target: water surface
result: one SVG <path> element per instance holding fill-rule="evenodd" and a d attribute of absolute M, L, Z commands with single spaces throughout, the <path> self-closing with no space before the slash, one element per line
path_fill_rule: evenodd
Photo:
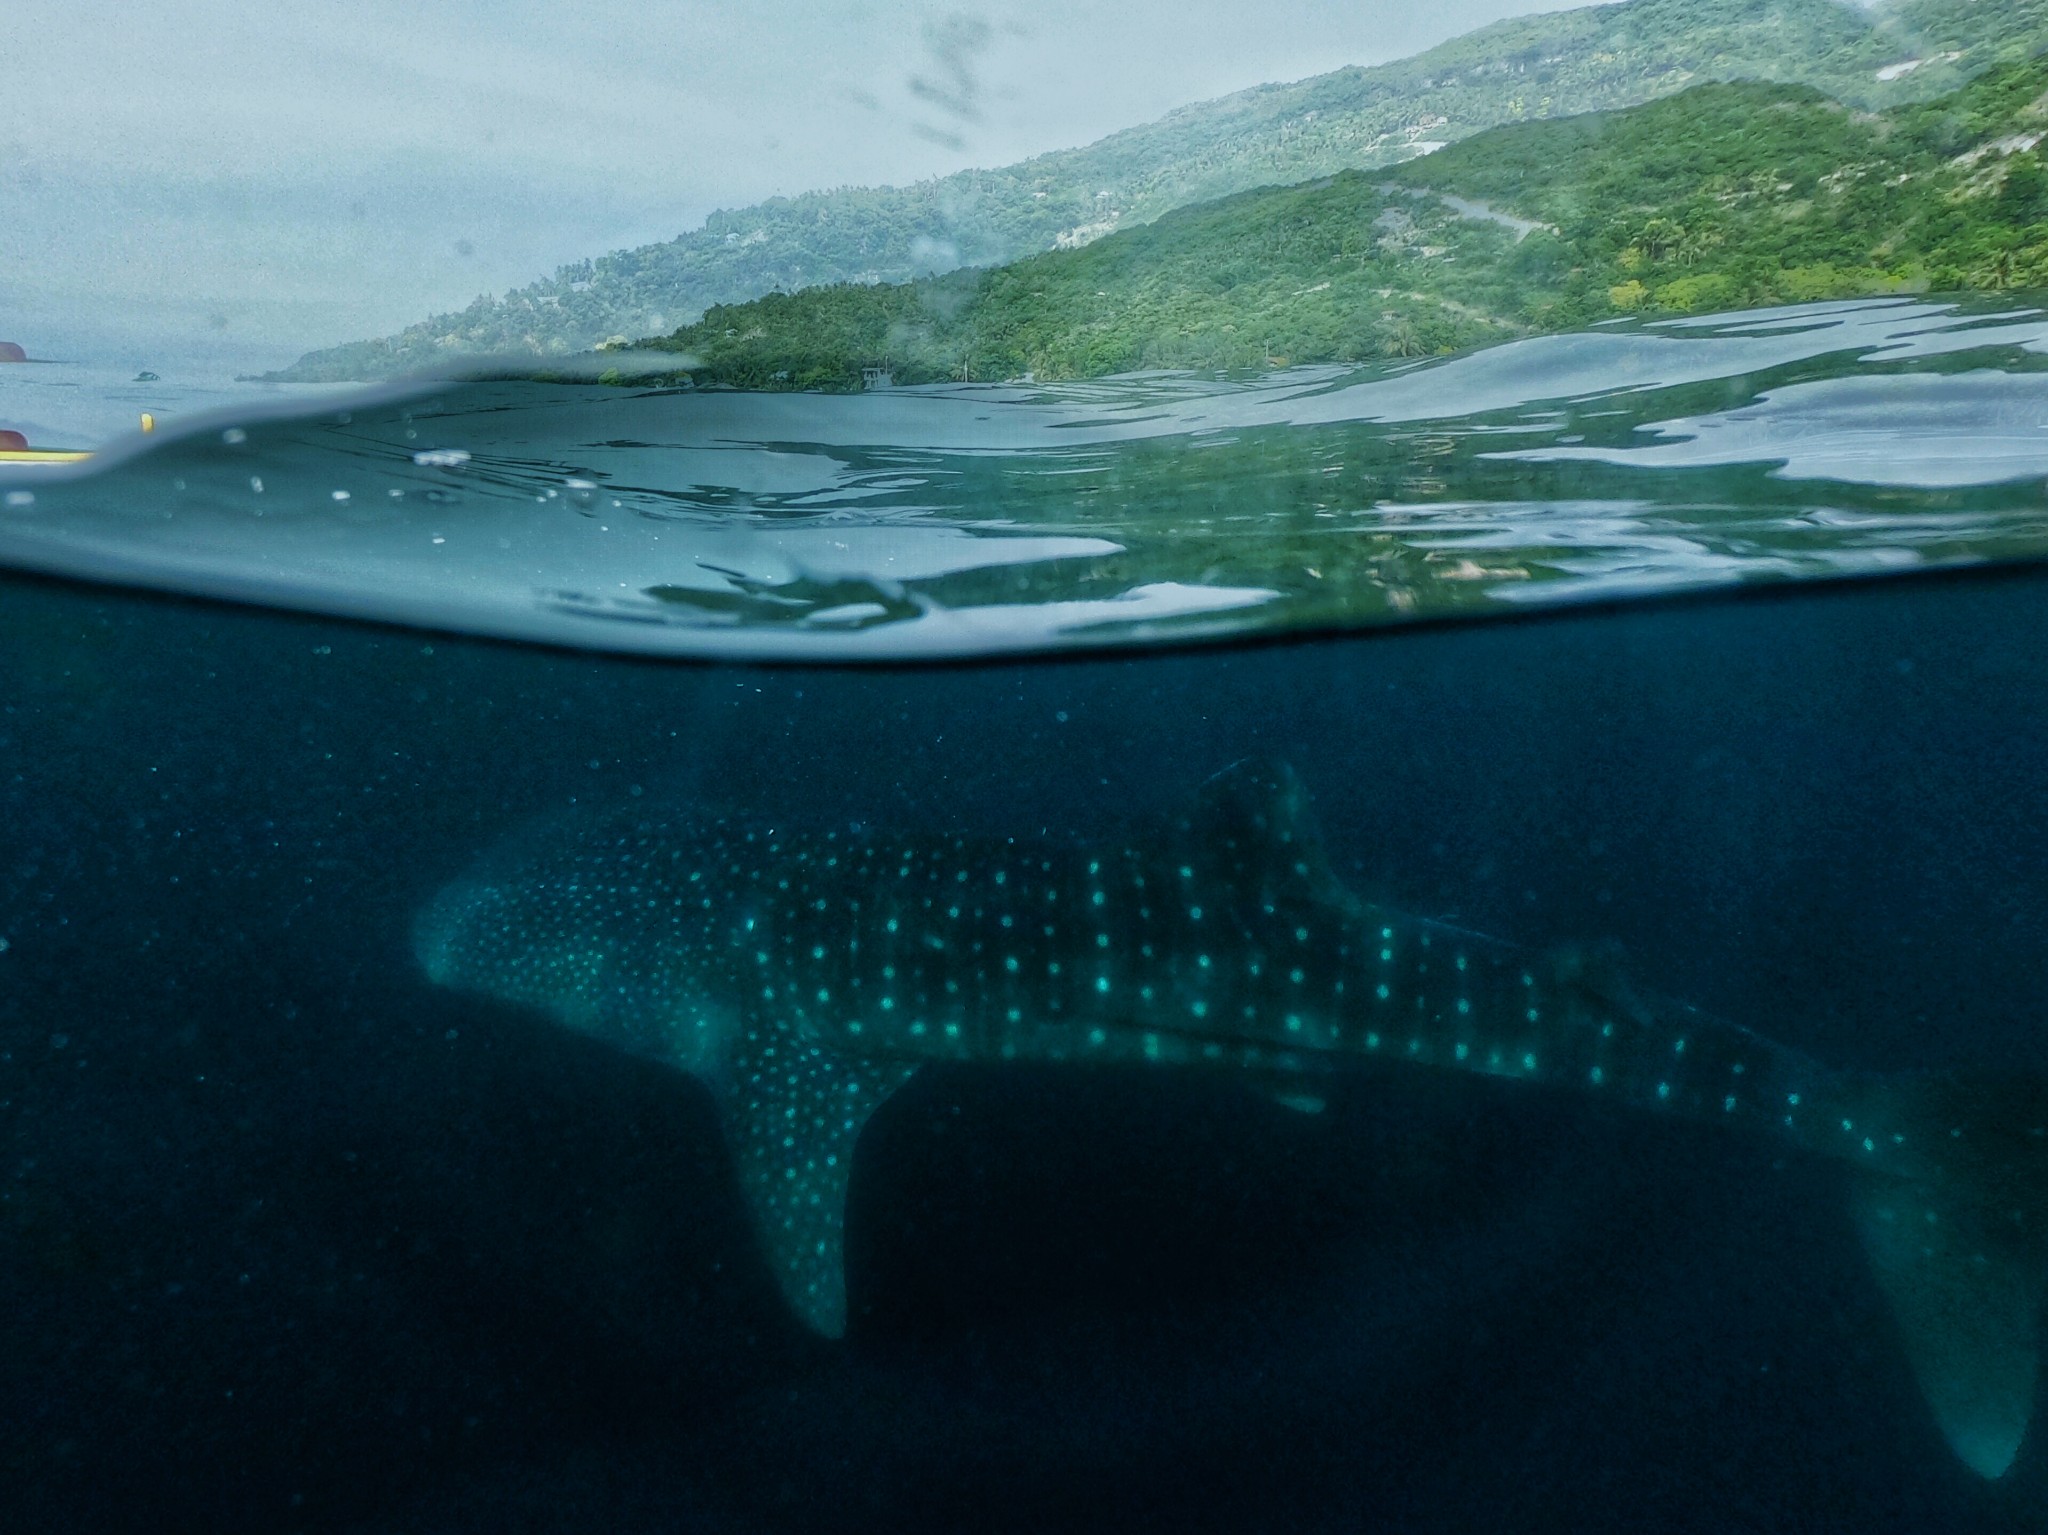
<path fill-rule="evenodd" d="M 0 496 L 0 560 L 29 568 L 524 639 L 649 654 L 802 659 L 909 659 L 1249 637 L 1811 577 L 1866 575 L 2038 556 L 2048 535 L 2048 321 L 2032 309 L 1892 299 L 1597 329 L 1438 360 L 1361 370 L 1304 369 L 1240 380 L 1161 375 L 1083 385 L 935 387 L 835 397 L 516 383 L 408 386 L 314 409 L 261 402 L 185 418 L 153 439 L 116 442 L 84 472 L 18 477 Z"/>

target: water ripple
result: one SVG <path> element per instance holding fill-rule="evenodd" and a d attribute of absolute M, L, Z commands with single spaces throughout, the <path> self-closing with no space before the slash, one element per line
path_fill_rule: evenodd
<path fill-rule="evenodd" d="M 658 654 L 801 659 L 902 659 L 1155 643 L 1512 611 L 1592 599 L 2039 557 L 2048 549 L 2048 319 L 2034 309 L 1892 299 L 1593 329 L 1446 359 L 1359 370 L 1298 369 L 1247 381 L 1158 374 L 1068 386 L 1003 385 L 819 396 L 491 382 L 418 384 L 324 405 L 217 412 L 111 446 L 81 470 L 20 473 L 0 486 L 0 563 L 52 573 L 556 644 Z"/>

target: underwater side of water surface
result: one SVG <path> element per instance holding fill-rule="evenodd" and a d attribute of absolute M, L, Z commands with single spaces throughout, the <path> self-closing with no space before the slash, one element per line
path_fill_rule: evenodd
<path fill-rule="evenodd" d="M 1179 806 L 1208 775 L 1254 752 L 1291 761 L 1313 799 L 1340 875 L 1365 897 L 1532 945 L 1614 940 L 1637 981 L 1847 1067 L 2048 1069 L 2048 817 L 2048 574 L 2020 568 L 1240 648 L 873 671 L 638 662 L 19 577 L 0 578 L 0 1505 L 16 1530 L 596 1531 L 830 1529 L 1966 1530 L 2034 1528 L 2048 1492 L 2039 1443 L 1996 1485 L 1965 1471 L 1934 1431 L 1857 1246 L 1836 1169 L 1721 1133 L 1505 1083 L 1397 1070 L 1340 1075 L 1321 1115 L 1296 1114 L 1225 1080 L 1150 1070 L 929 1067 L 870 1123 L 852 1189 L 850 1337 L 822 1343 L 790 1318 L 752 1244 L 710 1098 L 695 1082 L 514 1011 L 429 988 L 410 955 L 419 905 L 510 829 L 573 806 L 685 804 L 746 811 L 777 824 L 1106 837 Z"/>
<path fill-rule="evenodd" d="M 1591 600 L 2043 557 L 2048 548 L 2048 317 L 2017 295 L 1992 300 L 1886 299 L 1603 326 L 1437 359 L 1237 377 L 1147 375 L 1079 384 L 942 386 L 830 396 L 506 380 L 421 383 L 319 402 L 257 394 L 110 440 L 84 469 L 0 469 L 0 566 L 613 652 L 724 659 L 911 661 L 1139 646 L 1543 609 Z"/>

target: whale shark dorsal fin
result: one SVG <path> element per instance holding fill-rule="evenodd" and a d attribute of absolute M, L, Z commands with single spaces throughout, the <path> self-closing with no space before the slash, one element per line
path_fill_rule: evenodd
<path fill-rule="evenodd" d="M 841 1338 L 846 1330 L 847 1306 L 844 1264 L 845 1211 L 855 1142 L 871 1113 L 916 1071 L 913 1064 L 851 1060 L 808 1042 L 795 1030 L 749 1015 L 727 1071 L 713 1086 L 722 1100 L 740 1182 L 766 1256 L 785 1298 L 807 1324 L 826 1337 Z"/>
<path fill-rule="evenodd" d="M 1301 831 L 1314 841 L 1314 828 L 1307 820 L 1307 795 L 1292 767 L 1279 759 L 1255 756 L 1241 759 L 1212 775 L 1195 791 L 1190 820 L 1208 829 L 1225 829 L 1240 826 L 1263 842 Z"/>
<path fill-rule="evenodd" d="M 1232 764 L 1203 782 L 1186 808 L 1168 822 L 1170 838 L 1183 853 L 1202 863 L 1221 864 L 1229 881 L 1276 881 L 1318 894 L 1341 895 L 1307 793 L 1292 767 L 1276 758 L 1250 757 Z"/>

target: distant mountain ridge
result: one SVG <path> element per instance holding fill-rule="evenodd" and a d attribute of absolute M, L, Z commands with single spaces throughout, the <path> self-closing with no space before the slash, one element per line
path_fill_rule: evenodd
<path fill-rule="evenodd" d="M 989 266 L 1147 223 L 1170 210 L 1248 189 L 1394 164 L 1501 124 L 1638 104 L 1709 79 L 1806 83 L 1857 106 L 1934 97 L 2002 59 L 2027 56 L 2048 40 L 2048 0 L 1890 0 L 1865 10 L 1834 0 L 1631 0 L 1498 22 L 1405 60 L 1254 88 L 1188 107 L 1078 149 L 1052 152 L 1000 169 L 966 171 L 900 188 L 839 188 L 717 213 L 677 239 L 570 264 L 534 284 L 413 325 L 393 336 L 310 353 L 272 379 L 356 381 L 431 367 L 452 357 L 481 352 L 568 353 L 689 323 L 711 306 L 833 282 L 897 282 L 958 266 Z"/>

